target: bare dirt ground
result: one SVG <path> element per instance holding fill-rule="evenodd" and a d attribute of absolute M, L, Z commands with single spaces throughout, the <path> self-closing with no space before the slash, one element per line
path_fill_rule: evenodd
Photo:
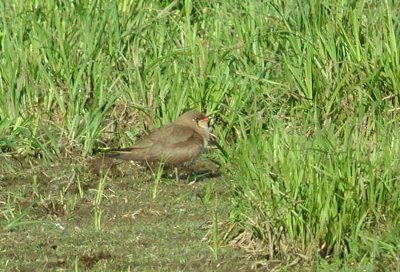
<path fill-rule="evenodd" d="M 220 238 L 227 227 L 230 205 L 229 199 L 230 183 L 223 175 L 213 174 L 186 176 L 178 184 L 173 177 L 164 176 L 158 183 L 152 172 L 127 162 L 117 164 L 111 161 L 104 165 L 95 160 L 80 160 L 64 162 L 48 165 L 2 158 L 0 165 L 0 267 L 6 271 L 196 271 L 252 271 L 256 260 L 250 258 L 244 252 L 222 244 Z"/>

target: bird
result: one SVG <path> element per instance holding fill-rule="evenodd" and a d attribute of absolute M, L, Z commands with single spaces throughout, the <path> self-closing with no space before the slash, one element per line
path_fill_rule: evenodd
<path fill-rule="evenodd" d="M 105 150 L 104 157 L 144 162 L 150 165 L 154 163 L 163 163 L 166 167 L 175 167 L 176 180 L 179 182 L 178 167 L 188 165 L 192 163 L 197 159 L 207 146 L 210 138 L 211 130 L 208 124 L 209 118 L 204 114 L 194 110 L 191 110 L 184 113 L 173 122 L 157 129 L 139 139 L 132 147 L 126 148 Z"/>

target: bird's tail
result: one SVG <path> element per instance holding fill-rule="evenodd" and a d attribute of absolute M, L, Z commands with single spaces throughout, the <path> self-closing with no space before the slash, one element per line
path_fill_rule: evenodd
<path fill-rule="evenodd" d="M 119 159 L 126 160 L 143 161 L 144 159 L 143 153 L 142 155 L 140 151 L 134 148 L 122 148 L 120 149 L 111 149 L 105 150 L 103 151 L 103 155 L 104 157 L 113 158 Z"/>

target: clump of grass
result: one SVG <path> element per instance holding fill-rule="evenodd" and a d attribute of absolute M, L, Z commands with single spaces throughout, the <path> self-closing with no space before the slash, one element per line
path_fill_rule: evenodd
<path fill-rule="evenodd" d="M 8 201 L 5 205 L 0 211 L 0 224 L 1 230 L 6 231 L 17 229 L 18 227 L 22 227 L 35 224 L 49 223 L 41 220 L 30 220 L 28 217 L 30 211 L 31 211 L 32 207 L 35 203 L 30 204 L 29 206 L 21 210 L 17 210 L 9 200 Z"/>
<path fill-rule="evenodd" d="M 231 214 L 236 220 L 253 223 L 245 228 L 253 233 L 254 237 L 264 242 L 267 247 L 263 253 L 272 258 L 292 253 L 300 253 L 309 257 L 321 255 L 325 257 L 349 255 L 373 257 L 365 241 L 365 235 L 377 240 L 398 218 L 397 209 L 399 192 L 396 185 L 400 173 L 395 163 L 399 148 L 397 144 L 398 138 L 395 133 L 396 129 L 387 132 L 384 124 L 377 123 L 367 129 L 357 124 L 356 120 L 351 120 L 342 133 L 330 128 L 320 128 L 309 138 L 306 131 L 287 130 L 279 123 L 274 126 L 274 130 L 267 135 L 255 130 L 249 140 L 235 154 L 238 169 L 235 173 L 235 185 L 234 193 L 237 203 Z M 398 247 L 397 239 L 379 240 L 379 254 L 388 250 L 395 258 Z M 373 130 L 374 138 L 370 137 Z"/>
<path fill-rule="evenodd" d="M 272 35 L 276 40 L 270 43 L 278 49 L 271 54 L 282 62 L 268 75 L 275 81 L 258 81 L 259 85 L 247 85 L 246 99 L 241 98 L 238 109 L 231 115 L 222 114 L 224 126 L 219 133 L 223 136 L 222 148 L 229 151 L 228 170 L 232 172 L 234 181 L 232 218 L 266 246 L 262 253 L 271 258 L 290 256 L 300 256 L 308 260 L 320 255 L 326 258 L 352 256 L 358 260 L 388 254 L 395 259 L 398 239 L 383 239 L 382 234 L 398 220 L 398 191 L 395 185 L 399 175 L 396 165 L 398 148 L 397 125 L 397 90 L 390 87 L 398 84 L 397 80 L 386 76 L 397 72 L 388 65 L 393 56 L 384 52 L 383 48 L 391 48 L 390 52 L 397 52 L 398 45 L 392 38 L 398 34 L 393 26 L 391 12 L 396 4 L 387 2 L 384 6 L 319 3 L 300 4 L 291 2 L 284 6 L 270 4 L 275 24 L 270 30 L 281 30 L 280 35 Z M 370 243 L 365 244 L 364 234 L 380 244 L 378 252 L 371 254 Z M 253 43 L 265 45 L 259 38 L 248 42 L 259 48 Z M 277 95 L 276 90 L 284 92 L 284 96 Z M 366 21 L 370 16 L 376 24 Z M 252 67 L 246 67 L 246 71 L 251 71 Z M 253 37 L 259 30 L 253 32 Z"/>

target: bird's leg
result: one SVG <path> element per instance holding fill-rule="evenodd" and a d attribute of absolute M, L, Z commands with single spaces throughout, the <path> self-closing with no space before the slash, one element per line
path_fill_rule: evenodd
<path fill-rule="evenodd" d="M 177 167 L 175 167 L 175 172 L 176 180 L 179 184 L 180 181 L 179 176 L 179 172 Z"/>

